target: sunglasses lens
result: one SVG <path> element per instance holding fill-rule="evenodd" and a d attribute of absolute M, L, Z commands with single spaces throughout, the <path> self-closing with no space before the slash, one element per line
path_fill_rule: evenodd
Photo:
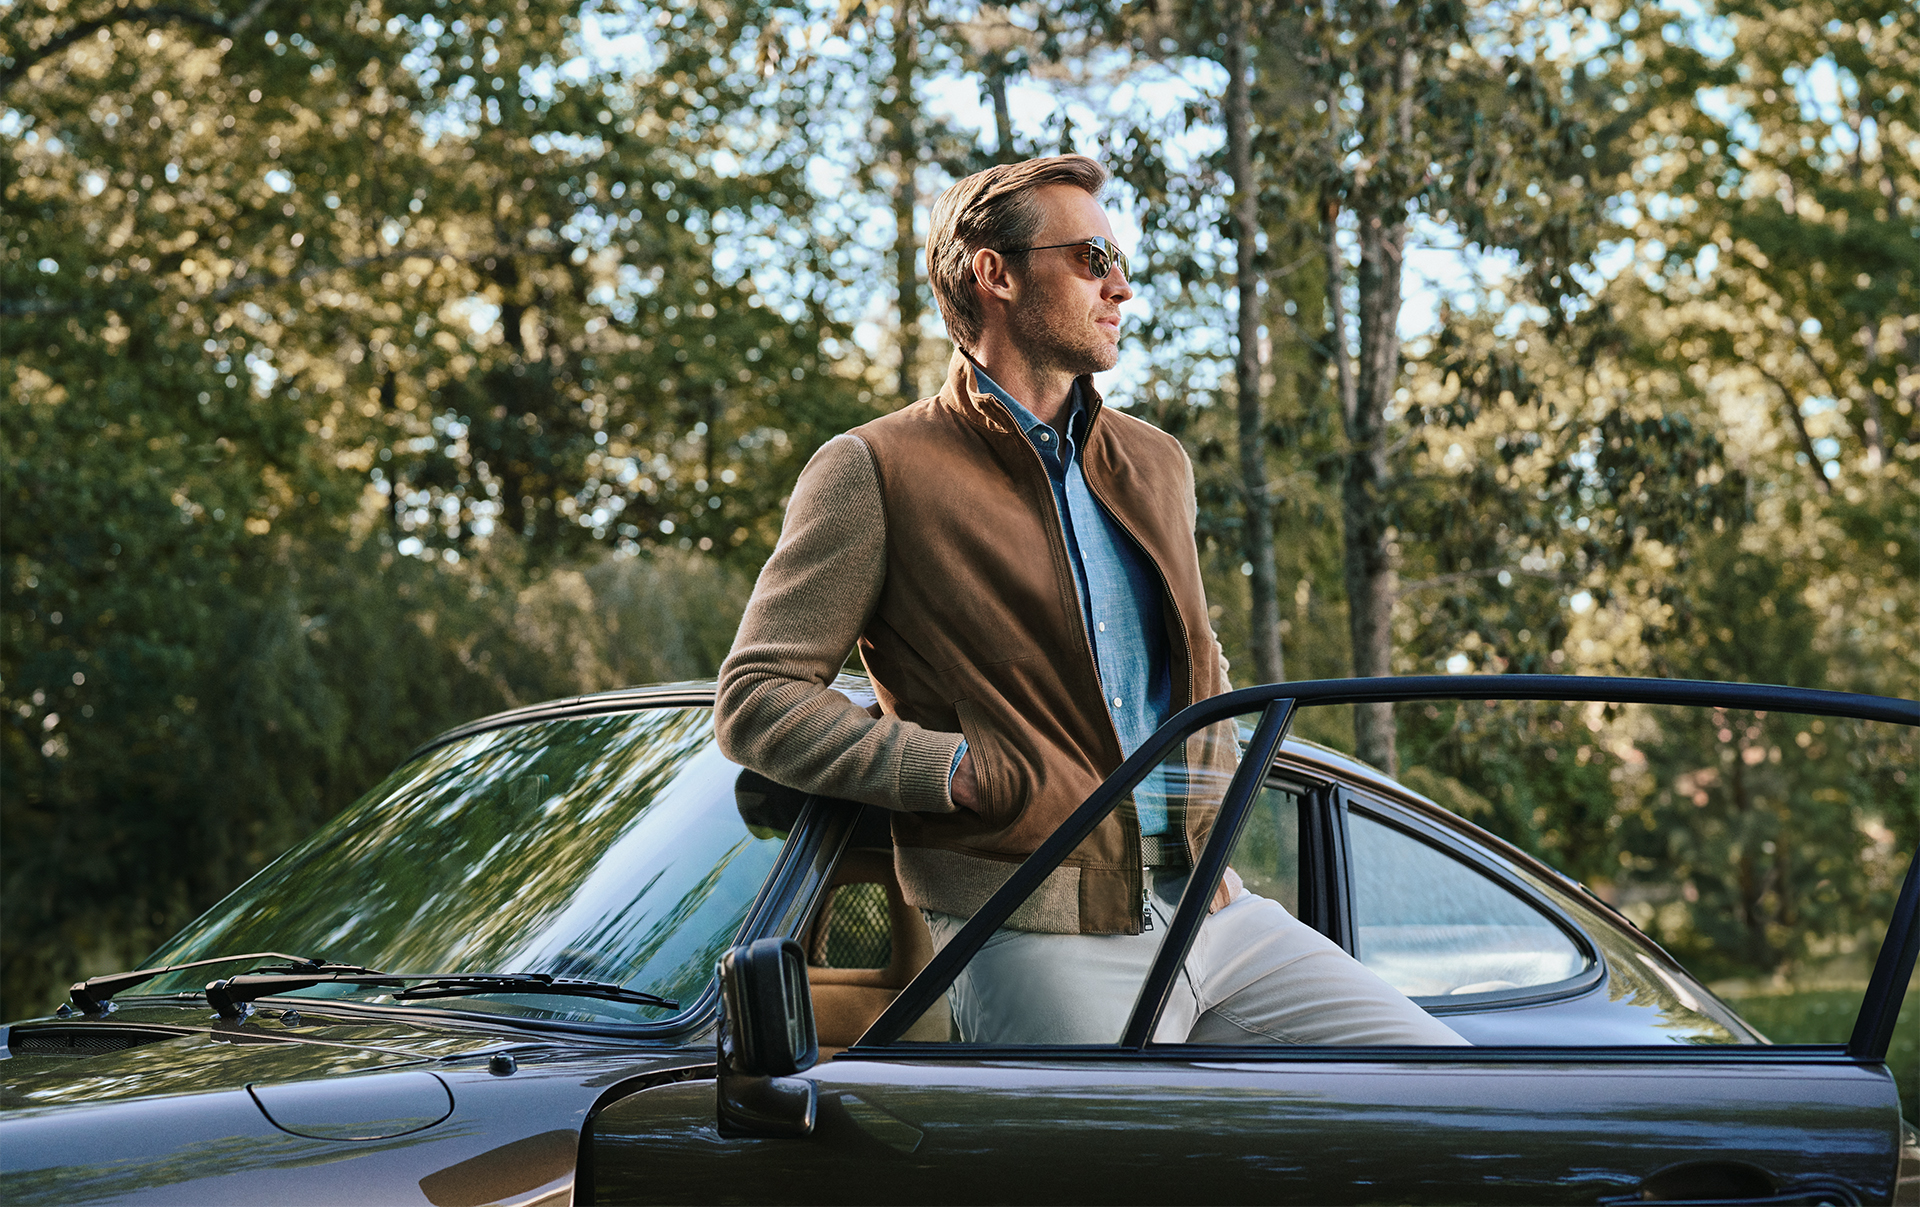
<path fill-rule="evenodd" d="M 1122 280 L 1129 280 L 1129 266 L 1126 256 L 1103 238 L 1095 238 L 1088 243 L 1088 259 L 1089 267 L 1096 279 L 1105 280 L 1114 267 L 1118 266 Z"/>

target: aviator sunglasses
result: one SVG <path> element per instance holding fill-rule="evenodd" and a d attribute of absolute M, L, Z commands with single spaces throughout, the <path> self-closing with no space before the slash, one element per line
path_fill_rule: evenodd
<path fill-rule="evenodd" d="M 1116 266 L 1123 281 L 1130 280 L 1130 265 L 1127 255 L 1111 241 L 1103 237 L 1092 237 L 1087 239 L 1061 244 L 1036 246 L 1002 251 L 1002 255 L 1014 255 L 1034 251 L 1061 248 L 1084 248 L 1082 258 L 1096 280 L 1104 280 Z"/>

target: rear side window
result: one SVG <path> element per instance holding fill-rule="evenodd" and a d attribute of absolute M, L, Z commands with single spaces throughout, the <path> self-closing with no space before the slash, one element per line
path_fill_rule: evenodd
<path fill-rule="evenodd" d="M 1389 984 L 1410 997 L 1438 997 L 1506 991 L 1556 983 L 1580 974 L 1591 960 L 1555 922 L 1518 895 L 1467 864 L 1406 833 L 1353 811 L 1349 813 L 1348 831 L 1356 957 Z"/>

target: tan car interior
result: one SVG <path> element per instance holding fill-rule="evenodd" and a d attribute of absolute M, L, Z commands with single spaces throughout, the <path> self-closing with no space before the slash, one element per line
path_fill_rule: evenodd
<path fill-rule="evenodd" d="M 855 849 L 845 853 L 805 942 L 817 1032 L 822 1058 L 850 1047 L 929 961 L 933 953 L 930 933 L 920 911 L 906 904 L 894 872 L 891 850 Z M 951 1018 L 944 997 L 901 1038 L 908 1040 L 943 1041 L 950 1039 Z"/>

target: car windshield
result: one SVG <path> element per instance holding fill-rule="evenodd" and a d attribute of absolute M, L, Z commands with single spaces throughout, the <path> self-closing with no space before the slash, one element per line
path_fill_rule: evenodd
<path fill-rule="evenodd" d="M 533 972 L 618 983 L 691 1006 L 713 976 L 715 962 L 737 933 L 780 848 L 780 838 L 750 831 L 735 808 L 733 784 L 738 771 L 714 746 L 708 708 L 660 708 L 640 712 L 529 723 L 465 736 L 410 761 L 305 842 L 281 857 L 155 953 L 149 967 L 247 951 L 285 951 L 394 972 Z M 445 999 L 395 1008 L 456 1010 L 591 1023 L 651 1023 L 675 1013 L 668 1009 L 578 997 L 514 994 Z M 302 996 L 390 1003 L 389 989 L 333 983 L 299 991 Z M 158 977 L 137 992 L 157 994 L 201 989 L 216 968 Z"/>

